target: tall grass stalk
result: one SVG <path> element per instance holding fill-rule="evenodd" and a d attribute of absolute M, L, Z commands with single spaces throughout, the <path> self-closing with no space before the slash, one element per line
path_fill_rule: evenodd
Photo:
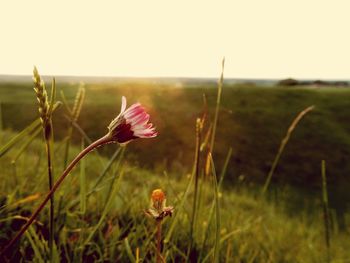
<path fill-rule="evenodd" d="M 176 212 L 168 231 L 167 232 L 164 239 L 164 244 L 169 244 L 171 238 L 176 226 L 177 225 L 180 218 L 181 212 L 183 212 L 185 203 L 188 199 L 188 196 L 193 183 L 194 176 L 194 172 L 193 171 L 188 182 L 187 183 L 187 187 L 182 197 L 181 196 L 180 204 L 176 206 Z"/>
<path fill-rule="evenodd" d="M 47 157 L 47 164 L 49 183 L 49 190 L 51 191 L 52 188 L 54 183 L 53 172 L 53 153 L 52 155 L 53 151 L 52 152 L 53 146 L 53 142 L 52 138 L 46 138 L 45 141 Z M 52 263 L 53 256 L 53 252 L 54 234 L 55 230 L 54 223 L 54 196 L 53 194 L 50 198 L 50 213 L 49 220 L 50 220 L 49 227 L 49 242 L 50 260 Z"/>
<path fill-rule="evenodd" d="M 198 206 L 198 199 L 197 201 L 198 195 L 198 189 L 199 177 L 200 157 L 200 152 L 201 138 L 202 122 L 200 118 L 197 118 L 196 123 L 196 142 L 194 168 L 195 183 L 194 186 L 194 195 L 192 211 L 191 223 L 190 234 L 190 243 L 189 250 L 188 254 L 192 250 L 194 235 L 194 230 L 196 219 L 196 213 Z"/>
<path fill-rule="evenodd" d="M 45 85 L 44 81 L 41 78 L 36 67 L 34 67 L 33 74 L 34 88 L 37 98 L 39 105 L 39 110 L 45 142 L 46 153 L 47 157 L 47 169 L 49 185 L 49 190 L 51 191 L 54 182 L 53 173 L 53 137 L 52 114 L 55 97 L 56 90 L 55 79 L 52 80 L 51 99 L 49 103 Z M 54 230 L 54 194 L 50 198 L 49 229 L 49 246 L 50 260 L 52 263 L 53 257 Z"/>
<path fill-rule="evenodd" d="M 327 262 L 331 262 L 330 247 L 330 215 L 329 211 L 328 194 L 327 186 L 326 169 L 326 164 L 325 160 L 322 160 L 321 164 L 322 182 L 322 193 L 323 209 L 324 229 L 325 240 L 326 250 L 326 254 Z"/>
<path fill-rule="evenodd" d="M 314 106 L 309 106 L 298 114 L 289 127 L 285 136 L 281 142 L 279 148 L 272 165 L 262 190 L 262 195 L 263 193 L 264 195 L 268 188 L 272 178 L 274 172 L 276 168 L 283 151 L 289 140 L 292 133 L 302 118 L 308 113 L 314 109 Z"/>
<path fill-rule="evenodd" d="M 98 222 L 94 227 L 92 231 L 89 234 L 87 238 L 84 242 L 83 246 L 86 246 L 94 236 L 96 232 L 102 224 L 104 221 L 108 213 L 111 208 L 113 201 L 116 195 L 120 185 L 123 175 L 123 171 L 122 169 L 118 176 L 117 172 L 110 183 L 110 186 L 107 194 L 107 198 L 106 198 L 104 207 L 102 213 Z M 119 170 L 124 153 L 126 147 L 122 147 L 122 152 L 119 158 L 118 162 L 116 166 L 117 168 L 115 169 Z M 116 181 L 117 176 L 118 178 Z"/>
<path fill-rule="evenodd" d="M 214 147 L 215 138 L 219 112 L 220 107 L 222 90 L 224 77 L 224 72 L 225 58 L 223 58 L 222 61 L 222 69 L 220 78 L 218 82 L 218 91 L 217 96 L 216 107 L 215 111 L 213 127 L 210 145 L 210 149 L 209 152 L 212 153 L 213 153 Z"/>
<path fill-rule="evenodd" d="M 224 76 L 224 72 L 225 58 L 223 58 L 222 61 L 222 68 L 220 78 L 218 82 L 218 88 L 216 104 L 215 113 L 214 118 L 213 125 L 209 128 L 207 135 L 209 136 L 211 131 L 211 134 L 209 149 L 206 160 L 205 167 L 205 175 L 209 175 L 210 171 L 210 158 L 209 153 L 213 154 L 216 132 L 217 125 L 219 112 L 221 101 L 221 97 L 223 85 Z M 212 131 L 210 130 L 212 126 Z M 207 138 L 205 138 L 206 142 Z"/>
<path fill-rule="evenodd" d="M 220 256 L 220 241 L 221 223 L 220 212 L 219 197 L 218 184 L 215 167 L 211 153 L 209 153 L 210 157 L 212 170 L 213 178 L 214 192 L 215 210 L 215 214 L 216 224 L 214 252 L 214 257 L 213 262 L 219 262 Z"/>
<path fill-rule="evenodd" d="M 68 162 L 70 145 L 71 140 L 73 131 L 73 123 L 76 123 L 79 117 L 81 111 L 85 96 L 85 89 L 82 83 L 78 90 L 76 95 L 74 105 L 72 110 L 70 110 L 69 106 L 65 103 L 67 103 L 65 99 L 63 101 L 68 111 L 69 115 L 70 123 L 67 136 L 63 161 L 64 159 L 64 170 L 66 167 Z M 62 98 L 65 98 L 63 94 Z"/>
<path fill-rule="evenodd" d="M 208 223 L 204 233 L 204 239 L 203 239 L 199 257 L 199 259 L 201 259 L 207 243 L 207 241 L 209 237 L 210 227 L 213 217 L 214 210 L 215 206 L 215 200 L 214 200 L 208 214 L 207 219 Z M 219 181 L 218 186 L 218 191 L 220 192 L 224 178 L 226 174 L 227 168 L 232 155 L 232 148 L 230 148 L 227 154 L 222 171 L 221 172 Z"/>

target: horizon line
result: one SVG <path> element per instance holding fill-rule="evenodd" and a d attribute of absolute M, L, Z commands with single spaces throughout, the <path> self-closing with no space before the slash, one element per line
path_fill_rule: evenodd
<path fill-rule="evenodd" d="M 67 74 L 60 74 L 56 75 L 48 74 L 41 74 L 42 77 L 49 78 L 47 77 L 56 78 L 60 77 L 71 78 L 80 78 L 78 77 L 87 78 L 103 78 L 136 79 L 200 79 L 217 80 L 221 77 L 210 77 L 212 76 L 207 77 L 195 76 L 130 76 L 124 75 L 126 76 L 108 75 L 90 75 L 80 74 L 82 75 L 75 74 L 71 75 Z M 287 79 L 304 80 L 321 80 L 344 81 L 350 81 L 350 77 L 346 78 L 328 78 L 308 77 L 304 77 L 300 78 L 287 76 L 289 77 L 225 77 L 225 74 L 223 79 L 230 80 L 277 80 L 275 81 Z M 26 74 L 0 73 L 0 77 L 32 77 L 32 74 Z"/>

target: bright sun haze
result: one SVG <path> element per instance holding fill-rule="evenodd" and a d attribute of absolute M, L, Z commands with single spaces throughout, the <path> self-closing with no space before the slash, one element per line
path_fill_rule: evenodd
<path fill-rule="evenodd" d="M 95 1 L 37 1 L 5 1 L 1 4 L 0 17 L 1 40 L 0 57 L 0 74 L 31 74 L 33 65 L 37 66 L 42 74 L 55 75 L 131 76 L 218 77 L 220 70 L 220 61 L 225 55 L 226 61 L 225 76 L 241 78 L 283 78 L 287 77 L 349 79 L 350 65 L 350 40 L 348 28 L 350 24 L 349 1 L 334 0 L 330 1 L 305 0 L 205 1 Z"/>

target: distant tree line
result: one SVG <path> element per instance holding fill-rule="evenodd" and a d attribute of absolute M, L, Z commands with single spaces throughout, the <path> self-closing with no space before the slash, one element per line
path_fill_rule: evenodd
<path fill-rule="evenodd" d="M 347 87 L 349 86 L 349 82 L 345 81 L 334 81 L 314 80 L 302 80 L 302 81 L 291 78 L 287 78 L 287 79 L 280 80 L 277 84 L 279 86 L 323 86 L 328 86 L 343 87 Z"/>

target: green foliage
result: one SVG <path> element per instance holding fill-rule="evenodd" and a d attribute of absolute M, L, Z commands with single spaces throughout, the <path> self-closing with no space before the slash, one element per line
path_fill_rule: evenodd
<path fill-rule="evenodd" d="M 319 170 L 320 160 L 327 159 L 327 165 L 333 175 L 329 186 L 333 188 L 350 183 L 342 174 L 350 173 L 350 162 L 344 162 L 343 156 L 350 155 L 350 124 L 348 120 L 350 113 L 350 90 L 343 88 L 324 89 L 269 87 L 257 87 L 246 85 L 223 85 L 220 114 L 216 134 L 215 150 L 213 154 L 220 172 L 228 147 L 233 147 L 233 165 L 229 167 L 226 179 L 230 182 L 236 181 L 240 175 L 244 175 L 247 180 L 263 182 L 271 166 L 281 141 L 290 123 L 300 111 L 311 105 L 315 105 L 315 110 L 301 122 L 287 145 L 272 179 L 272 183 L 290 183 L 305 187 L 308 191 L 312 188 L 319 187 L 319 179 L 315 171 Z M 95 139 L 106 132 L 106 126 L 119 111 L 119 100 L 122 94 L 126 96 L 129 104 L 138 101 L 146 105 L 159 132 L 159 136 L 152 141 L 143 141 L 129 146 L 128 160 L 159 172 L 166 170 L 176 172 L 188 172 L 192 164 L 195 143 L 194 139 L 193 124 L 202 111 L 202 93 L 206 94 L 208 105 L 209 122 L 213 122 L 217 92 L 216 83 L 184 84 L 184 88 L 178 88 L 173 85 L 148 82 L 124 82 L 110 83 L 86 83 L 85 88 L 85 106 L 79 117 L 79 125 L 90 137 Z M 2 102 L 3 121 L 4 127 L 20 131 L 36 117 L 32 89 L 26 84 L 0 84 L 0 95 Z M 55 137 L 62 140 L 66 137 L 69 125 L 66 118 L 67 112 L 62 106 L 54 115 Z M 79 83 L 63 83 L 57 82 L 57 91 L 63 91 L 67 101 L 73 101 L 79 88 Z M 75 134 L 71 138 L 76 145 L 80 142 L 79 135 Z M 330 196 L 330 204 L 335 203 Z M 350 200 L 350 196 L 342 197 Z M 294 165 L 297 159 L 299 165 Z M 328 152 L 332 152 L 331 159 Z M 317 196 L 319 188 L 314 194 Z M 176 107 L 171 106 L 176 102 Z M 151 153 L 148 148 L 152 147 Z"/>
<path fill-rule="evenodd" d="M 129 261 L 139 248 L 141 262 L 155 257 L 153 240 L 154 230 L 154 221 L 144 217 L 143 210 L 149 206 L 149 195 L 152 189 L 159 187 L 167 190 L 167 202 L 175 206 L 174 218 L 168 218 L 163 225 L 166 234 L 172 228 L 172 234 L 168 239 L 163 251 L 168 261 L 173 262 L 186 258 L 186 253 L 180 254 L 187 249 L 191 214 L 193 193 L 191 186 L 185 194 L 186 187 L 192 185 L 187 175 L 172 174 L 167 177 L 126 164 L 123 179 L 118 185 L 109 206 L 109 213 L 104 212 L 106 207 L 105 196 L 115 173 L 105 176 L 99 189 L 88 198 L 86 213 L 82 215 L 79 206 L 71 208 L 70 204 L 79 196 L 80 188 L 79 169 L 74 170 L 72 176 L 68 178 L 56 195 L 61 197 L 61 209 L 56 219 L 59 226 L 59 232 L 57 236 L 60 258 L 69 258 L 73 261 L 86 260 Z M 276 204 L 257 197 L 243 186 L 237 191 L 219 190 L 217 195 L 220 201 L 221 230 L 219 234 L 220 240 L 220 263 L 228 254 L 234 261 L 279 262 L 318 262 L 323 259 L 324 233 L 321 207 L 318 214 L 310 214 L 306 211 L 300 211 L 291 217 L 285 209 L 283 198 Z M 41 144 L 35 139 L 26 152 L 18 159 L 16 166 L 19 182 L 17 198 L 11 198 L 13 187 L 10 165 L 12 152 L 0 159 L 3 170 L 2 197 L 5 197 L 7 208 L 3 208 L 1 218 L 19 214 L 26 215 L 38 201 L 34 200 L 22 203 L 10 209 L 10 204 L 35 193 L 45 193 L 45 162 L 39 162 L 39 173 L 35 173 L 36 169 L 29 163 L 38 163 Z M 203 183 L 201 199 L 201 208 L 198 212 L 195 241 L 194 251 L 199 251 L 198 245 L 202 244 L 204 230 L 209 227 L 208 241 L 203 249 L 203 259 L 213 257 L 216 232 L 215 221 L 208 222 L 208 211 L 213 205 L 212 183 Z M 333 235 L 332 258 L 341 262 L 350 256 L 347 248 L 350 244 L 347 234 L 340 232 Z M 100 170 L 97 154 L 86 157 L 86 179 L 87 189 L 92 189 Z M 40 240 L 47 230 L 48 219 L 44 212 L 38 219 L 41 225 L 33 225 Z M 10 219 L 8 223 L 1 222 L 1 236 L 10 231 L 9 239 L 14 233 L 11 229 Z M 23 253 L 31 247 L 24 236 L 21 243 L 21 249 L 16 253 Z M 94 227 L 97 232 L 82 251 L 81 247 Z M 35 255 L 27 251 L 24 255 L 28 259 Z M 117 172 L 118 163 L 113 163 L 113 170 Z M 10 138 L 14 134 L 4 133 L 5 138 Z M 78 149 L 73 147 L 71 152 L 76 153 Z M 105 164 L 109 161 L 104 159 Z M 104 220 L 100 220 L 102 215 Z"/>
<path fill-rule="evenodd" d="M 117 112 L 117 100 L 122 93 L 133 103 L 137 97 L 144 105 L 149 105 L 152 118 L 160 132 L 159 137 L 150 142 L 139 141 L 129 145 L 125 155 L 114 144 L 88 155 L 79 169 L 75 169 L 56 192 L 56 231 L 53 258 L 63 261 L 80 262 L 98 261 L 102 262 L 150 262 L 155 260 L 155 229 L 153 220 L 146 217 L 143 211 L 149 206 L 149 195 L 155 187 L 164 189 L 167 196 L 167 203 L 175 207 L 174 216 L 165 220 L 163 226 L 164 239 L 162 253 L 167 262 L 180 262 L 188 260 L 230 262 L 325 262 L 324 226 L 320 196 L 319 158 L 327 155 L 327 170 L 333 175 L 327 178 L 330 212 L 335 211 L 331 204 L 335 192 L 332 188 L 338 183 L 348 168 L 348 163 L 339 168 L 334 165 L 348 152 L 350 125 L 346 123 L 350 96 L 348 90 L 320 90 L 271 88 L 240 86 L 224 86 L 217 122 L 214 159 L 211 178 L 203 178 L 198 185 L 198 207 L 196 211 L 192 250 L 188 253 L 194 195 L 194 173 L 188 174 L 195 150 L 194 141 L 194 124 L 201 111 L 201 93 L 207 93 L 209 117 L 215 112 L 216 91 L 211 83 L 185 89 L 166 86 L 138 83 L 130 90 L 131 83 L 122 83 L 118 87 L 108 84 L 86 84 L 86 104 L 78 119 L 63 118 L 63 110 L 54 113 L 55 132 L 59 140 L 54 145 L 55 163 L 64 163 L 67 129 L 72 129 L 72 142 L 88 141 L 88 135 L 94 138 L 106 133 L 104 123 L 108 123 Z M 0 88 L 5 131 L 0 131 L 1 146 L 0 201 L 0 247 L 4 246 L 23 223 L 46 192 L 46 167 L 42 141 L 36 138 L 38 123 L 26 129 L 24 133 L 11 132 L 8 128 L 22 129 L 35 118 L 31 113 L 33 96 L 28 95 L 26 86 L 8 85 Z M 48 209 L 45 209 L 12 251 L 14 261 L 26 260 L 36 262 L 47 261 Z M 265 165 L 272 161 L 289 124 L 300 110 L 312 104 L 317 106 L 313 114 L 302 120 L 280 158 L 279 168 L 275 172 L 277 182 L 266 195 L 260 196 L 260 189 L 250 182 L 265 180 L 268 170 Z M 338 218 L 333 215 L 331 256 L 333 262 L 344 262 L 350 257 L 348 233 L 337 226 Z M 294 187 L 309 180 L 308 190 L 313 184 L 313 173 L 317 174 L 318 199 Z M 57 83 L 57 88 L 63 90 L 67 100 L 64 104 L 68 107 L 77 90 L 76 85 L 62 84 Z M 8 117 L 16 108 L 20 112 L 25 109 L 27 113 L 15 119 Z M 81 148 L 71 144 L 69 156 L 75 156 Z M 10 87 L 17 95 L 17 101 L 11 101 L 14 94 L 3 92 Z M 290 200 L 298 200 L 298 206 L 293 207 Z M 317 159 L 317 169 L 313 170 L 313 163 Z M 169 107 L 175 100 L 178 107 Z M 212 176 L 220 173 L 219 179 Z M 292 173 L 293 179 L 286 178 Z"/>

